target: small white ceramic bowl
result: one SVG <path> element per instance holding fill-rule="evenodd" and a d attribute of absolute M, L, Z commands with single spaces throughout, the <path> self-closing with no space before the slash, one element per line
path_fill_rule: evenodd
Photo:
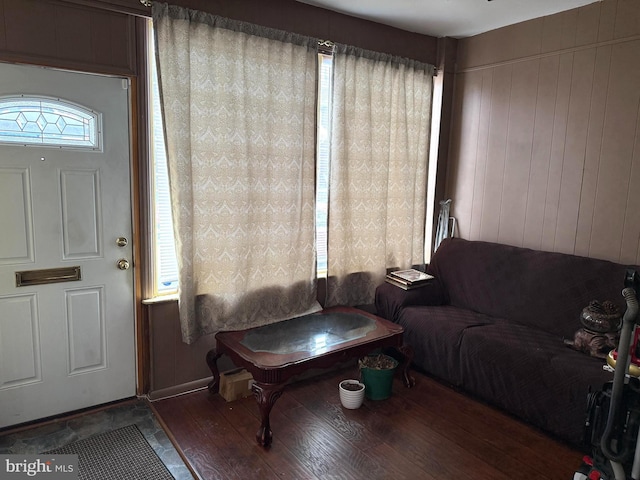
<path fill-rule="evenodd" d="M 365 385 L 357 380 L 349 379 L 340 382 L 339 387 L 339 393 L 341 402 L 344 408 L 351 409 L 357 409 L 362 405 L 365 391 Z"/>

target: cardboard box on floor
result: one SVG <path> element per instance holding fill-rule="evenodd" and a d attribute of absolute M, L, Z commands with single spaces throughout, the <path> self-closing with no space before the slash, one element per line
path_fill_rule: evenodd
<path fill-rule="evenodd" d="M 251 387 L 254 382 L 252 375 L 245 369 L 237 369 L 226 372 L 220 374 L 220 385 L 219 390 L 220 394 L 227 402 L 231 402 L 241 398 L 244 398 L 252 395 Z"/>

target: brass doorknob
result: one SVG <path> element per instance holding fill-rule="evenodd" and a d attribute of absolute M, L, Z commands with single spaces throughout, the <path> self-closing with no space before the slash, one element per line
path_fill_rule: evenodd
<path fill-rule="evenodd" d="M 128 270 L 130 267 L 130 262 L 124 258 L 117 261 L 117 267 L 121 270 Z"/>

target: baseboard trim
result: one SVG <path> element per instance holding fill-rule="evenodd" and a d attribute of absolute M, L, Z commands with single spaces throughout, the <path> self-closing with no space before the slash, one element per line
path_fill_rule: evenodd
<path fill-rule="evenodd" d="M 213 377 L 209 377 L 149 392 L 145 397 L 151 402 L 158 401 L 164 399 L 186 394 L 205 389 L 211 381 Z M 343 369 L 349 367 L 354 368 L 354 375 L 357 375 L 357 359 L 350 359 L 345 361 L 337 363 L 331 367 L 322 369 L 310 369 L 303 373 L 294 377 L 289 383 L 295 383 L 296 381 L 305 380 L 329 371 Z"/>
<path fill-rule="evenodd" d="M 147 397 L 151 402 L 181 395 L 189 393 L 207 388 L 208 384 L 212 379 L 212 377 L 208 377 L 190 382 L 161 389 L 149 392 Z"/>

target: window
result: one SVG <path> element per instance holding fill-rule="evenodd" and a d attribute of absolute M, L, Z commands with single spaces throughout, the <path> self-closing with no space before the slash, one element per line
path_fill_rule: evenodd
<path fill-rule="evenodd" d="M 150 130 L 152 167 L 152 197 L 154 257 L 152 276 L 154 280 L 153 296 L 157 296 L 176 293 L 178 284 L 178 272 L 172 223 L 168 175 L 155 58 L 153 34 L 150 22 L 149 54 Z M 317 145 L 316 222 L 317 276 L 322 277 L 327 276 L 327 229 L 330 139 L 332 68 L 332 55 L 327 53 L 319 53 L 318 104 L 317 119 L 318 126 Z"/>
<path fill-rule="evenodd" d="M 329 173 L 330 147 L 331 92 L 332 80 L 332 70 L 333 60 L 331 55 L 320 52 L 319 57 L 318 102 L 317 125 L 318 132 L 317 136 L 316 197 L 316 239 L 317 261 L 317 277 L 323 277 L 327 276 L 327 237 L 328 215 Z"/>
<path fill-rule="evenodd" d="M 154 47 L 153 32 L 150 27 L 149 50 L 149 74 L 150 110 L 149 114 L 150 124 L 150 152 L 152 160 L 152 203 L 151 208 L 153 216 L 153 247 L 154 261 L 152 265 L 152 276 L 154 283 L 152 295 L 157 296 L 177 293 L 178 271 L 172 220 L 167 162 L 160 103 Z"/>
<path fill-rule="evenodd" d="M 75 104 L 60 99 L 41 97 L 32 97 L 22 95 L 0 98 L 0 143 L 59 147 L 60 148 L 76 148 L 96 150 L 102 150 L 101 114 Z"/>

